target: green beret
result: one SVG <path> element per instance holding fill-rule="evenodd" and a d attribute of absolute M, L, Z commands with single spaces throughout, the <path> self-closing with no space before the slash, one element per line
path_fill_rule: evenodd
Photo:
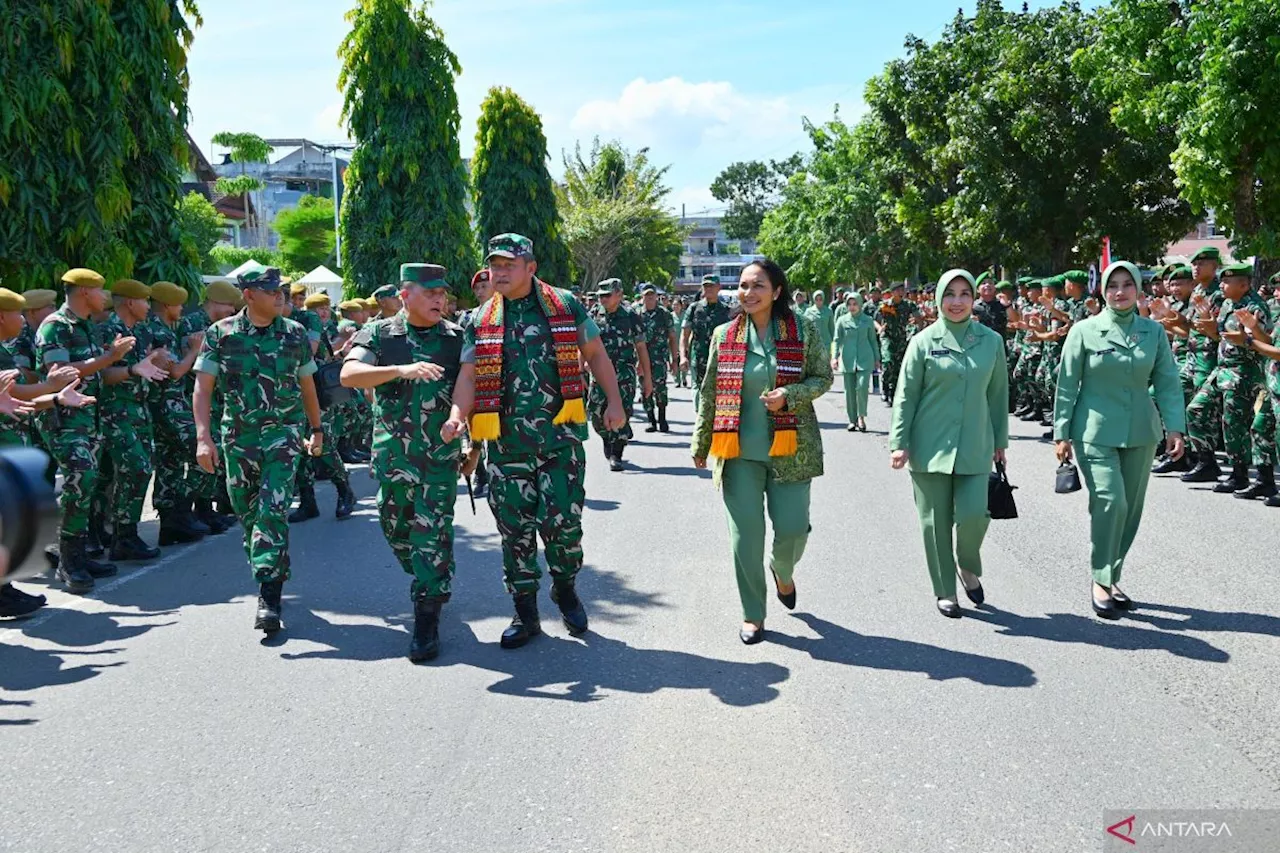
<path fill-rule="evenodd" d="M 520 258 L 534 259 L 534 246 L 532 241 L 525 236 L 513 233 L 504 233 L 491 238 L 488 242 L 486 262 L 493 257 Z"/>
<path fill-rule="evenodd" d="M 151 295 L 151 289 L 141 282 L 133 279 L 121 279 L 111 285 L 110 290 L 113 296 L 135 299 L 148 299 Z"/>
<path fill-rule="evenodd" d="M 205 301 L 237 306 L 241 300 L 241 294 L 238 288 L 226 280 L 216 280 L 207 286 L 205 292 Z"/>
<path fill-rule="evenodd" d="M 1233 277 L 1241 277 L 1252 278 L 1254 270 L 1252 263 L 1235 263 L 1223 267 L 1219 274 L 1220 278 Z"/>
<path fill-rule="evenodd" d="M 1031 276 L 1023 276 L 1018 278 L 1016 282 L 1018 286 L 1026 286 L 1036 279 Z"/>
<path fill-rule="evenodd" d="M 67 285 L 95 289 L 99 289 L 105 287 L 105 279 L 98 273 L 88 268 L 72 268 L 62 275 L 61 281 Z"/>
<path fill-rule="evenodd" d="M 447 273 L 446 267 L 433 264 L 417 263 L 408 263 L 400 265 L 400 281 L 412 283 L 425 286 L 430 283 L 444 280 Z M 433 285 L 439 287 L 448 285 Z"/>
<path fill-rule="evenodd" d="M 1212 246 L 1206 246 L 1197 251 L 1191 258 L 1192 263 L 1198 260 L 1212 260 L 1221 263 L 1222 259 L 1220 250 L 1216 247 Z"/>
<path fill-rule="evenodd" d="M 36 310 L 52 306 L 57 302 L 57 295 L 55 291 L 46 289 L 26 290 L 23 294 L 26 304 L 26 310 Z"/>
<path fill-rule="evenodd" d="M 975 280 L 975 285 L 980 286 L 984 283 L 989 279 L 993 277 L 990 271 L 983 271 Z"/>
<path fill-rule="evenodd" d="M 1043 287 L 1058 289 L 1062 288 L 1065 285 L 1066 279 L 1064 275 L 1060 274 L 1045 279 L 1042 283 Z"/>
<path fill-rule="evenodd" d="M 1027 282 L 1026 287 L 1029 289 L 1043 289 L 1046 280 L 1041 279 L 1035 279 L 1033 278 Z"/>
<path fill-rule="evenodd" d="M 388 284 L 375 289 L 371 298 L 375 300 L 393 298 L 398 298 L 399 290 L 396 285 Z"/>
<path fill-rule="evenodd" d="M 12 312 L 25 310 L 28 307 L 25 298 L 20 294 L 5 288 L 0 288 L 0 311 Z"/>
<path fill-rule="evenodd" d="M 183 305 L 187 302 L 188 294 L 185 289 L 173 283 L 165 281 L 160 281 L 151 286 L 150 291 L 151 299 L 163 305 L 170 306 Z"/>
<path fill-rule="evenodd" d="M 305 308 L 311 308 L 331 305 L 330 297 L 326 293 L 320 292 L 308 296 L 304 301 Z"/>
<path fill-rule="evenodd" d="M 1087 284 L 1089 279 L 1088 272 L 1081 270 L 1069 270 L 1060 276 L 1064 282 L 1071 282 L 1083 284 Z"/>
<path fill-rule="evenodd" d="M 1011 291 L 1015 289 L 1014 284 L 1006 280 L 1002 280 L 994 287 L 998 291 Z"/>

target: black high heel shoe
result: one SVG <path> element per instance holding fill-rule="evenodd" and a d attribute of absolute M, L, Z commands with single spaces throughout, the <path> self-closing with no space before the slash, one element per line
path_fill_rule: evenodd
<path fill-rule="evenodd" d="M 764 637 L 764 630 L 763 626 L 752 626 L 751 631 L 744 628 L 740 630 L 739 636 L 742 643 L 748 645 L 757 644 L 763 641 Z"/>
<path fill-rule="evenodd" d="M 962 614 L 961 609 L 957 602 L 954 602 L 947 599 L 938 599 L 936 603 L 938 611 L 944 616 L 950 618 L 960 618 Z"/>
<path fill-rule="evenodd" d="M 1093 610 L 1098 617 L 1110 620 L 1117 620 L 1120 616 L 1120 612 L 1116 605 L 1114 598 L 1110 598 L 1104 603 L 1099 602 L 1094 594 L 1092 584 L 1090 590 L 1090 599 Z"/>
<path fill-rule="evenodd" d="M 780 592 L 778 577 L 771 566 L 770 570 L 773 575 L 775 582 L 775 589 L 778 600 L 789 610 L 794 610 L 797 598 L 797 591 L 793 581 L 793 587 L 791 592 L 785 595 Z"/>
<path fill-rule="evenodd" d="M 961 585 L 964 589 L 966 595 L 973 604 L 978 605 L 984 604 L 985 599 L 985 594 L 984 589 L 980 581 L 975 589 L 969 589 L 964 583 L 963 577 L 961 575 Z"/>
<path fill-rule="evenodd" d="M 1131 610 L 1134 606 L 1133 600 L 1121 591 L 1117 590 L 1113 587 L 1111 595 L 1112 601 L 1115 607 L 1120 610 Z"/>

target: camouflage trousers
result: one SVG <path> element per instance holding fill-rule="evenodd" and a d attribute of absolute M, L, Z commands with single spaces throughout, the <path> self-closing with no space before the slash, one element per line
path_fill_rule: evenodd
<path fill-rule="evenodd" d="M 489 461 L 490 482 L 489 503 L 502 539 L 504 579 L 508 593 L 536 592 L 541 576 L 537 550 L 537 536 L 542 538 L 549 571 L 554 581 L 571 582 L 583 566 L 582 513 L 585 500 L 585 451 L 579 442 L 548 453 Z"/>
<path fill-rule="evenodd" d="M 1277 422 L 1275 414 L 1275 403 L 1274 396 L 1268 392 L 1264 396 L 1262 403 L 1251 425 L 1250 434 L 1252 442 L 1252 460 L 1255 466 L 1275 465 L 1277 460 Z"/>
<path fill-rule="evenodd" d="M 1039 350 L 1028 350 L 1020 355 L 1015 372 L 1016 391 L 1020 400 L 1025 404 L 1037 409 L 1044 410 L 1051 401 L 1047 401 L 1044 397 L 1043 390 L 1037 379 L 1042 358 Z"/>
<path fill-rule="evenodd" d="M 883 366 L 882 371 L 882 389 L 884 396 L 893 401 L 908 341 L 883 339 L 881 345 Z"/>
<path fill-rule="evenodd" d="M 324 433 L 323 451 L 319 457 L 313 457 L 303 454 L 298 465 L 297 482 L 299 489 L 314 488 L 317 465 L 321 465 L 331 472 L 331 479 L 335 486 L 349 483 L 348 473 L 339 456 L 337 448 L 339 434 L 338 429 L 341 423 L 339 411 L 342 406 L 332 406 L 321 413 L 321 422 Z"/>
<path fill-rule="evenodd" d="M 630 419 L 636 395 L 637 379 L 637 366 L 631 363 L 615 363 L 619 394 L 622 400 L 626 421 L 620 430 L 605 430 L 604 419 L 608 403 L 604 390 L 598 382 L 593 383 L 587 396 L 587 407 L 592 425 L 597 433 L 607 442 L 632 439 L 634 435 L 630 423 Z"/>
<path fill-rule="evenodd" d="M 180 409 L 173 407 L 161 408 L 153 406 L 151 410 L 154 427 L 155 449 L 155 484 L 152 496 L 152 505 L 157 512 L 166 512 L 179 506 L 184 501 L 193 496 L 197 489 L 196 479 L 190 472 L 197 467 L 195 463 L 195 431 L 194 418 L 190 408 Z"/>
<path fill-rule="evenodd" d="M 154 444 L 153 427 L 145 410 L 133 413 L 133 417 L 104 415 L 104 463 L 97 490 L 102 497 L 102 517 L 106 523 L 117 526 L 137 525 L 142 515 L 145 493 L 153 472 Z"/>
<path fill-rule="evenodd" d="M 656 407 L 666 407 L 669 402 L 667 385 L 669 374 L 669 365 L 666 359 L 653 359 L 651 356 L 650 363 L 653 393 L 642 398 L 646 413 L 652 417 Z"/>
<path fill-rule="evenodd" d="M 1061 356 L 1059 352 L 1051 351 L 1043 354 L 1038 365 L 1035 377 L 1035 382 L 1039 399 L 1048 403 L 1047 409 L 1051 407 L 1056 395 L 1056 386 L 1058 370 Z"/>
<path fill-rule="evenodd" d="M 97 487 L 103 440 L 94 426 L 86 428 L 65 427 L 60 429 L 50 428 L 41 433 L 45 444 L 64 476 L 62 491 L 59 496 L 62 536 L 73 538 L 86 535 L 92 503 Z"/>
<path fill-rule="evenodd" d="M 382 482 L 377 501 L 381 526 L 388 543 L 404 571 L 413 577 L 410 589 L 411 600 L 420 595 L 443 601 L 450 599 L 452 579 L 455 573 L 454 544 L 454 508 L 457 492 L 457 468 L 446 464 L 438 471 L 426 471 L 428 482 L 414 483 Z"/>
<path fill-rule="evenodd" d="M 1248 464 L 1251 458 L 1250 430 L 1255 416 L 1254 405 L 1262 386 L 1262 379 L 1257 370 L 1241 370 L 1229 367 L 1217 367 L 1196 393 L 1187 409 L 1188 432 L 1191 444 L 1198 453 L 1207 454 L 1213 451 L 1217 433 L 1221 428 L 1226 452 L 1234 464 Z"/>
<path fill-rule="evenodd" d="M 358 393 L 349 404 L 350 408 L 347 426 L 347 437 L 358 444 L 363 444 L 371 433 L 373 425 L 372 410 L 370 402 L 362 393 Z"/>
<path fill-rule="evenodd" d="M 302 447 L 301 433 L 296 426 L 276 426 L 267 428 L 254 436 L 234 437 L 224 436 L 223 453 L 228 493 L 232 507 L 243 528 L 245 549 L 256 583 L 290 579 L 288 511 L 294 495 L 294 484 Z"/>
<path fill-rule="evenodd" d="M 187 481 L 190 485 L 191 497 L 207 500 L 214 500 L 218 495 L 220 485 L 224 485 L 225 477 L 225 467 L 220 457 L 214 474 L 210 474 L 194 464 L 189 467 L 187 475 Z M 222 412 L 219 402 L 215 400 L 214 404 L 211 408 L 210 427 L 211 437 L 216 446 L 221 444 L 221 431 L 220 427 Z"/>

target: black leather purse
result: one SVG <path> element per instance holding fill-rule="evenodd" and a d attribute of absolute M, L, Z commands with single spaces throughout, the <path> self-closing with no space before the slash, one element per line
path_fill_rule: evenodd
<path fill-rule="evenodd" d="M 1056 473 L 1055 492 L 1059 494 L 1066 494 L 1078 491 L 1082 488 L 1079 477 L 1077 467 L 1073 464 L 1069 462 L 1060 465 Z"/>
<path fill-rule="evenodd" d="M 320 366 L 314 376 L 314 381 L 320 408 L 324 410 L 352 399 L 355 393 L 353 389 L 342 386 L 340 379 L 342 361 L 332 361 Z"/>
<path fill-rule="evenodd" d="M 1009 483 L 1004 464 L 997 462 L 994 470 L 989 476 L 988 499 L 988 511 L 992 519 L 1016 519 L 1018 515 L 1016 504 L 1012 492 L 1016 488 Z"/>

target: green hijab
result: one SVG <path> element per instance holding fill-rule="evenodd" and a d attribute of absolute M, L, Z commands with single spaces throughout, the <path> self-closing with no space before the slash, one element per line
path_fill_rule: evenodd
<path fill-rule="evenodd" d="M 938 319 L 934 325 L 940 324 L 943 331 L 943 338 L 950 348 L 958 351 L 963 350 L 961 340 L 972 322 L 972 314 L 963 322 L 957 323 L 946 318 L 943 308 L 943 300 L 948 286 L 955 278 L 963 278 L 970 286 L 976 302 L 977 296 L 977 287 L 975 279 L 968 271 L 961 269 L 954 269 L 946 272 L 940 277 L 936 287 L 935 302 L 938 312 Z"/>
<path fill-rule="evenodd" d="M 1101 278 L 1100 292 L 1105 305 L 1106 299 L 1106 291 L 1109 280 L 1116 271 L 1122 269 L 1129 272 L 1140 292 L 1143 280 L 1141 272 L 1137 266 L 1130 262 L 1121 260 L 1114 262 L 1105 269 Z M 1119 311 L 1107 305 L 1106 310 L 1109 316 L 1114 320 L 1128 326 L 1137 312 L 1136 304 L 1127 310 Z"/>
<path fill-rule="evenodd" d="M 863 316 L 863 310 L 865 307 L 864 297 L 859 293 L 855 291 L 851 291 L 844 295 L 843 303 L 847 306 L 847 303 L 852 299 L 857 305 L 860 311 L 856 316 Z M 854 316 L 851 311 L 849 316 Z"/>

